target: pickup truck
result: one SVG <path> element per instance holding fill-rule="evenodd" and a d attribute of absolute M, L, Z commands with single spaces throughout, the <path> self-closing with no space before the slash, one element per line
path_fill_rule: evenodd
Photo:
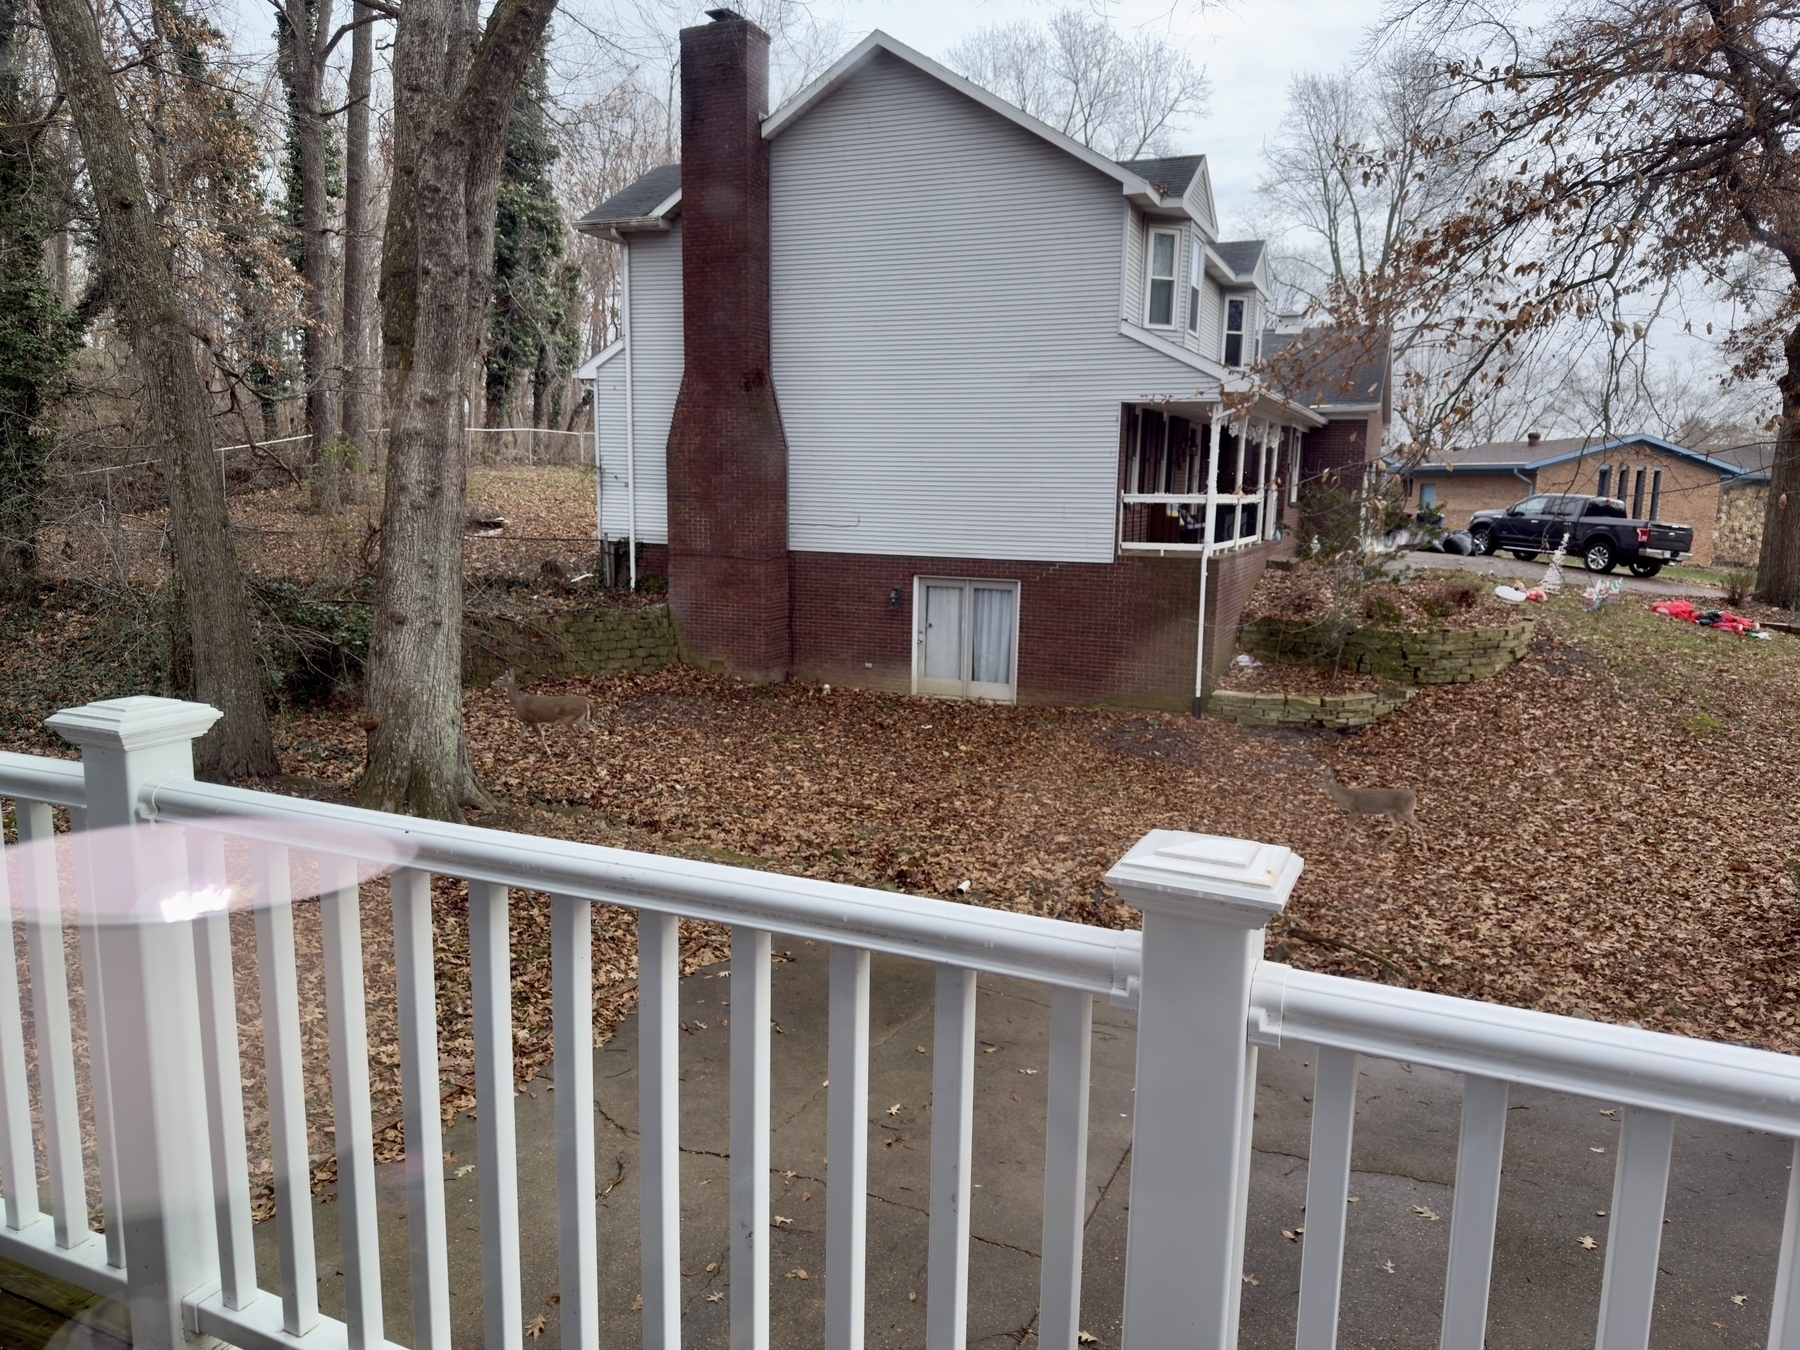
<path fill-rule="evenodd" d="M 1535 495 L 1502 510 L 1476 511 L 1467 526 L 1476 553 L 1490 555 L 1504 548 L 1528 562 L 1553 551 L 1566 538 L 1568 556 L 1581 558 L 1588 571 L 1609 573 L 1622 561 L 1636 577 L 1652 577 L 1667 563 L 1677 561 L 1692 551 L 1692 527 L 1630 518 L 1625 502 L 1616 498 L 1570 494 Z"/>

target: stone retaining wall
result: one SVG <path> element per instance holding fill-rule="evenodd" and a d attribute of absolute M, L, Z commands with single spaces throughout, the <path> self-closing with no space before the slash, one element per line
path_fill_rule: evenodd
<path fill-rule="evenodd" d="M 1305 696 L 1280 693 L 1256 693 L 1224 690 L 1214 691 L 1207 704 L 1207 714 L 1224 720 L 1250 725 L 1308 726 L 1345 728 L 1368 725 L 1403 705 L 1417 690 L 1406 688 L 1392 688 L 1379 691 L 1341 695 Z"/>
<path fill-rule="evenodd" d="M 635 609 L 602 608 L 558 614 L 517 617 L 488 614 L 465 614 L 463 634 L 463 672 L 465 685 L 492 679 L 510 668 L 521 678 L 597 676 L 654 670 L 680 660 L 679 640 L 667 605 Z"/>
<path fill-rule="evenodd" d="M 1256 619 L 1243 625 L 1239 645 L 1267 661 L 1346 669 L 1412 684 L 1461 683 L 1491 677 L 1525 655 L 1536 621 L 1528 618 L 1502 628 L 1467 630 L 1441 629 L 1418 633 L 1364 627 L 1340 637 L 1309 620 Z"/>

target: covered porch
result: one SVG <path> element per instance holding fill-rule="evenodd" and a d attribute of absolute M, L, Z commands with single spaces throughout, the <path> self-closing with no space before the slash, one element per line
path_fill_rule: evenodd
<path fill-rule="evenodd" d="M 1217 398 L 1151 399 L 1122 405 L 1119 466 L 1118 547 L 1121 553 L 1209 555 L 1279 538 L 1290 524 L 1297 498 L 1303 431 L 1323 424 L 1316 414 L 1280 399 L 1261 395 L 1234 409 Z"/>

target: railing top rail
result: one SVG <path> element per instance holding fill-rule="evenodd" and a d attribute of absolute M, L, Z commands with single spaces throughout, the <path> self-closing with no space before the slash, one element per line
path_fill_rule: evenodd
<path fill-rule="evenodd" d="M 412 865 L 444 874 L 728 924 L 743 924 L 776 932 L 1049 983 L 1130 1003 L 1141 968 L 1141 935 L 965 904 L 723 865 L 308 801 L 190 780 L 164 783 L 148 791 L 143 807 L 156 818 L 197 821 L 233 817 L 294 823 L 294 843 L 305 844 L 307 823 L 331 823 L 396 834 L 413 850 Z"/>
<path fill-rule="evenodd" d="M 83 767 L 80 761 L 60 759 L 0 751 L 0 797 L 18 797 L 68 807 L 83 807 L 86 803 L 86 791 Z"/>
<path fill-rule="evenodd" d="M 1251 1000 L 1251 1026 L 1280 1037 L 1699 1119 L 1800 1138 L 1800 1056 L 1337 977 L 1265 962 L 1258 969 Z"/>

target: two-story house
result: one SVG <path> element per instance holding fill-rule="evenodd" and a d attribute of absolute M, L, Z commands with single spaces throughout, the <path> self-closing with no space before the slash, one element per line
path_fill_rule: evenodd
<path fill-rule="evenodd" d="M 629 568 L 665 575 L 682 638 L 692 658 L 755 678 L 799 677 L 947 696 L 1188 706 L 1230 645 L 1242 599 L 1292 512 L 1307 436 L 1327 429 L 1331 412 L 1276 396 L 1248 381 L 1268 317 L 1267 248 L 1259 241 L 1220 241 L 1205 156 L 1114 163 L 878 31 L 777 111 L 767 113 L 767 36 L 741 16 L 715 9 L 712 23 L 682 31 L 682 163 L 656 169 L 588 214 L 578 227 L 622 244 L 622 337 L 581 368 L 594 383 L 601 538 L 629 542 Z"/>

